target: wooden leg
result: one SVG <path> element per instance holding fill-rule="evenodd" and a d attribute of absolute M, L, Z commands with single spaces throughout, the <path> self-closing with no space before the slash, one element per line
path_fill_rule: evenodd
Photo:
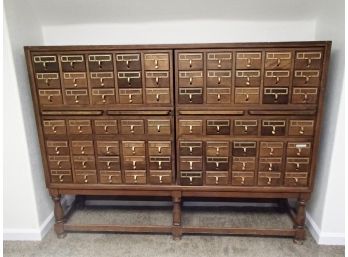
<path fill-rule="evenodd" d="M 306 215 L 305 214 L 305 208 L 306 202 L 307 200 L 301 196 L 300 196 L 297 201 L 297 209 L 296 213 L 295 222 L 294 228 L 296 229 L 295 237 L 294 238 L 294 242 L 298 244 L 303 244 L 303 242 L 305 239 L 305 230 L 304 228 Z"/>
<path fill-rule="evenodd" d="M 178 193 L 174 193 L 172 197 L 173 205 L 173 220 L 172 235 L 174 240 L 180 240 L 182 235 L 181 222 L 181 194 L 180 192 Z"/>
<path fill-rule="evenodd" d="M 55 195 L 52 195 L 52 198 L 54 202 L 54 207 L 55 223 L 54 228 L 58 238 L 63 238 L 67 235 L 66 234 L 64 230 L 64 211 L 61 204 L 61 195 L 59 194 Z"/>

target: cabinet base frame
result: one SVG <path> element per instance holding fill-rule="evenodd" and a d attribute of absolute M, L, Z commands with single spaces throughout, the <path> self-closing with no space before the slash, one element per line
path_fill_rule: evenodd
<path fill-rule="evenodd" d="M 198 191 L 134 191 L 119 191 L 115 190 L 111 195 L 101 190 L 83 190 L 84 195 L 81 195 L 81 190 L 62 189 L 58 190 L 54 189 L 50 189 L 50 193 L 52 197 L 54 204 L 55 223 L 54 228 L 58 238 L 64 238 L 67 232 L 103 232 L 126 233 L 147 233 L 172 234 L 174 240 L 180 240 L 183 234 L 203 234 L 226 235 L 268 236 L 292 237 L 294 242 L 301 245 L 305 239 L 305 230 L 304 226 L 305 220 L 305 206 L 309 197 L 309 193 L 265 193 L 221 192 L 209 192 L 209 196 L 205 195 Z M 258 202 L 262 199 L 271 199 L 276 202 L 280 211 L 287 212 L 293 223 L 293 228 L 261 228 L 239 227 L 211 227 L 189 226 L 183 226 L 181 221 L 182 217 L 182 209 L 183 197 L 188 197 L 191 199 L 202 199 L 217 198 L 225 200 L 229 198 L 237 197 L 237 201 L 243 201 L 243 197 L 246 201 L 255 200 L 254 202 Z M 85 195 L 114 196 L 166 196 L 172 198 L 173 207 L 172 211 L 173 219 L 172 225 L 125 225 L 103 224 L 73 224 L 67 223 L 69 217 L 79 206 L 84 205 Z M 71 208 L 68 213 L 64 215 L 64 211 L 61 202 L 61 198 L 62 194 L 71 194 L 77 196 Z M 288 198 L 297 198 L 297 206 L 295 210 L 289 205 Z"/>

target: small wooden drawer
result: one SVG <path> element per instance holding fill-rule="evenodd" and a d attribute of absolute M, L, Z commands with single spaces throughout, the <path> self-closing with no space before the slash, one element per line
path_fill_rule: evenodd
<path fill-rule="evenodd" d="M 170 81 L 169 72 L 167 71 L 146 71 L 145 74 L 145 83 L 146 87 L 150 87 L 169 88 L 170 86 Z"/>
<path fill-rule="evenodd" d="M 311 142 L 288 142 L 287 147 L 287 156 L 296 157 L 296 156 L 301 157 L 305 156 L 310 156 L 311 152 Z"/>
<path fill-rule="evenodd" d="M 50 90 L 47 89 L 43 90 L 40 89 L 38 92 L 40 104 L 43 105 L 59 105 L 63 104 L 62 93 L 62 92 L 60 89 Z"/>
<path fill-rule="evenodd" d="M 95 157 L 93 156 L 73 156 L 73 161 L 74 169 L 77 170 L 92 170 L 96 169 Z"/>
<path fill-rule="evenodd" d="M 207 53 L 207 69 L 232 69 L 232 53 L 230 52 L 210 52 L 212 53 Z"/>
<path fill-rule="evenodd" d="M 87 88 L 87 77 L 85 72 L 66 72 L 64 73 L 63 74 L 63 83 L 65 88 Z"/>
<path fill-rule="evenodd" d="M 65 120 L 44 120 L 43 123 L 44 134 L 49 135 L 66 135 L 67 132 Z"/>
<path fill-rule="evenodd" d="M 90 79 L 91 87 L 94 88 L 114 88 L 115 86 L 115 84 L 113 72 L 90 72 Z"/>
<path fill-rule="evenodd" d="M 147 133 L 151 135 L 170 135 L 171 133 L 171 123 L 170 119 L 162 119 L 154 120 L 151 119 L 147 120 Z"/>
<path fill-rule="evenodd" d="M 233 171 L 232 174 L 232 185 L 239 186 L 250 186 L 254 185 L 254 172 L 237 171 Z"/>
<path fill-rule="evenodd" d="M 202 157 L 198 156 L 180 156 L 180 162 L 179 166 L 180 170 L 202 170 Z"/>
<path fill-rule="evenodd" d="M 148 144 L 149 151 L 149 155 L 164 156 L 171 156 L 172 151 L 171 150 L 171 142 L 169 141 L 149 141 Z"/>
<path fill-rule="evenodd" d="M 171 99 L 170 92 L 169 88 L 146 88 L 146 97 L 145 99 L 146 103 L 151 104 L 166 104 L 170 103 Z"/>
<path fill-rule="evenodd" d="M 121 88 L 140 88 L 142 87 L 141 72 L 135 71 L 131 71 L 133 72 L 118 72 L 117 75 L 118 87 Z"/>
<path fill-rule="evenodd" d="M 286 125 L 286 120 L 262 120 L 261 133 L 262 136 L 283 136 L 285 135 Z"/>
<path fill-rule="evenodd" d="M 207 124 L 206 133 L 209 135 L 230 135 L 231 131 L 230 130 L 230 120 L 207 120 Z"/>
<path fill-rule="evenodd" d="M 295 69 L 320 69 L 322 64 L 323 59 L 323 55 L 321 51 L 298 51 L 297 53 L 296 51 L 295 62 Z"/>
<path fill-rule="evenodd" d="M 206 171 L 206 175 L 205 184 L 208 185 L 227 185 L 228 183 L 228 172 L 220 171 L 219 172 L 213 171 Z"/>
<path fill-rule="evenodd" d="M 179 77 L 178 82 L 179 87 L 203 87 L 203 71 L 179 71 Z"/>
<path fill-rule="evenodd" d="M 51 156 L 52 155 L 48 156 L 48 160 L 50 169 L 60 170 L 60 169 L 64 170 L 71 169 L 71 167 L 70 156 L 55 156 L 57 155 Z"/>
<path fill-rule="evenodd" d="M 145 141 L 122 141 L 123 156 L 145 156 Z"/>
<path fill-rule="evenodd" d="M 59 67 L 56 55 L 36 55 L 34 56 L 33 57 L 33 67 L 34 65 L 35 72 L 52 72 L 59 71 Z"/>
<path fill-rule="evenodd" d="M 69 170 L 68 170 L 50 170 L 51 176 L 50 174 L 51 179 L 51 183 L 72 183 L 73 181 L 73 180 L 70 168 Z"/>
<path fill-rule="evenodd" d="M 93 141 L 71 141 L 71 151 L 73 155 L 92 155 L 94 154 L 94 150 Z"/>
<path fill-rule="evenodd" d="M 258 185 L 261 186 L 280 186 L 281 184 L 281 173 L 279 172 L 259 172 L 258 177 Z"/>
<path fill-rule="evenodd" d="M 203 150 L 202 143 L 201 141 L 180 141 L 179 144 L 179 152 L 181 156 L 200 156 L 203 154 Z"/>
<path fill-rule="evenodd" d="M 276 88 L 272 87 L 274 88 L 264 88 L 263 97 L 263 103 L 266 104 L 287 104 L 288 102 L 289 91 L 288 88 Z"/>
<path fill-rule="evenodd" d="M 59 88 L 61 87 L 60 82 L 59 73 L 36 73 L 35 75 L 37 88 L 41 88 L 48 89 L 53 88 L 51 89 Z"/>
<path fill-rule="evenodd" d="M 280 157 L 261 157 L 259 161 L 259 171 L 265 171 L 269 172 L 278 171 L 280 172 L 282 169 L 282 158 Z"/>
<path fill-rule="evenodd" d="M 256 156 L 256 150 L 257 144 L 256 142 L 238 141 L 236 143 L 236 140 L 233 144 L 232 152 L 233 156 Z"/>
<path fill-rule="evenodd" d="M 113 69 L 113 61 L 112 54 L 102 53 L 104 54 L 94 54 L 88 55 L 88 62 L 89 70 L 92 71 L 112 71 Z"/>
<path fill-rule="evenodd" d="M 258 88 L 246 88 L 236 87 L 235 90 L 235 103 L 238 104 L 255 104 L 259 103 L 259 99 L 260 89 Z"/>
<path fill-rule="evenodd" d="M 167 53 L 145 53 L 144 56 L 144 62 L 145 70 L 169 70 L 169 54 Z"/>
<path fill-rule="evenodd" d="M 95 134 L 110 135 L 114 135 L 118 133 L 118 131 L 117 120 L 95 120 L 94 123 Z"/>
<path fill-rule="evenodd" d="M 145 130 L 144 129 L 144 121 L 142 120 L 121 120 L 120 123 L 120 133 L 122 134 L 135 135 L 140 134 L 144 134 Z"/>
<path fill-rule="evenodd" d="M 305 87 L 311 86 L 315 87 L 319 87 L 320 85 L 320 70 L 295 70 L 294 75 L 293 81 L 293 85 L 294 87 L 298 86 Z"/>
<path fill-rule="evenodd" d="M 236 69 L 260 69 L 261 67 L 261 62 L 262 56 L 261 52 L 237 52 L 236 57 Z"/>
<path fill-rule="evenodd" d="M 208 104 L 212 103 L 213 104 L 217 104 L 221 103 L 222 104 L 231 103 L 231 89 L 229 88 L 207 88 L 207 100 L 206 100 Z"/>
<path fill-rule="evenodd" d="M 308 172 L 310 168 L 310 158 L 308 157 L 287 157 L 286 164 L 286 171 L 289 172 Z"/>
<path fill-rule="evenodd" d="M 117 141 L 113 141 L 97 140 L 96 145 L 97 143 L 97 154 L 100 155 L 104 155 L 108 156 L 113 155 L 119 155 L 119 142 Z"/>
<path fill-rule="evenodd" d="M 179 119 L 179 135 L 202 135 L 203 133 L 203 120 L 199 120 L 195 119 L 189 120 Z"/>
<path fill-rule="evenodd" d="M 206 144 L 206 155 L 209 156 L 229 156 L 229 142 L 219 141 L 207 141 Z"/>
<path fill-rule="evenodd" d="M 235 171 L 254 171 L 255 169 L 255 157 L 233 157 L 232 170 Z"/>
<path fill-rule="evenodd" d="M 302 88 L 294 87 L 292 93 L 292 103 L 295 104 L 315 104 L 317 103 L 318 95 L 318 88 Z"/>
<path fill-rule="evenodd" d="M 63 71 L 71 72 L 80 71 L 85 71 L 86 69 L 86 65 L 84 55 L 61 55 L 60 58 L 61 66 Z"/>
<path fill-rule="evenodd" d="M 150 170 L 149 175 L 150 173 L 150 183 L 153 184 L 171 184 L 172 182 L 172 174 L 171 170 Z"/>
<path fill-rule="evenodd" d="M 308 173 L 306 172 L 286 172 L 285 175 L 284 181 L 284 185 L 287 186 L 301 187 L 307 186 L 308 182 Z"/>
<path fill-rule="evenodd" d="M 143 100 L 142 89 L 119 89 L 119 103 L 124 104 L 139 104 L 143 103 Z"/>
<path fill-rule="evenodd" d="M 117 70 L 121 71 L 134 70 L 141 70 L 141 60 L 140 53 L 118 53 L 120 54 L 116 54 L 116 64 Z"/>
<path fill-rule="evenodd" d="M 115 104 L 115 89 L 92 89 L 92 104 L 96 104 L 96 105 L 100 104 L 104 105 L 109 104 Z"/>
<path fill-rule="evenodd" d="M 172 168 L 171 161 L 171 157 L 169 156 L 149 156 L 149 166 L 151 170 L 171 170 Z"/>
<path fill-rule="evenodd" d="M 263 157 L 279 157 L 283 155 L 283 149 L 284 143 L 282 142 L 261 142 L 260 145 L 260 156 Z"/>
<path fill-rule="evenodd" d="M 125 170 L 125 183 L 128 184 L 146 184 L 146 171 L 144 170 L 139 170 L 135 171 L 131 170 Z"/>
<path fill-rule="evenodd" d="M 121 184 L 122 182 L 122 178 L 121 173 L 120 171 L 108 170 L 100 170 L 99 173 L 99 183 L 106 184 Z"/>
<path fill-rule="evenodd" d="M 123 168 L 126 170 L 145 170 L 146 168 L 146 161 L 144 156 L 123 156 Z"/>
<path fill-rule="evenodd" d="M 292 54 L 291 52 L 266 52 L 265 67 L 265 69 L 289 69 L 291 68 Z"/>
<path fill-rule="evenodd" d="M 178 53 L 178 69 L 181 70 L 202 70 L 203 68 L 203 53 Z"/>
<path fill-rule="evenodd" d="M 70 154 L 68 141 L 59 141 L 53 140 L 55 141 L 47 140 L 46 143 L 47 154 L 50 155 L 57 155 L 61 156 L 68 155 Z"/>
<path fill-rule="evenodd" d="M 110 157 L 104 156 L 100 156 L 98 157 L 97 158 L 97 165 L 99 170 L 104 170 L 109 171 L 107 170 L 114 171 L 119 171 L 120 169 L 120 161 L 119 156 L 114 156 Z"/>
<path fill-rule="evenodd" d="M 236 73 L 235 82 L 235 86 L 238 87 L 244 87 L 242 86 L 251 87 L 260 87 L 261 82 L 261 78 L 260 74 L 261 74 L 260 70 L 237 70 Z"/>
<path fill-rule="evenodd" d="M 203 179 L 202 172 L 194 172 L 180 171 L 180 184 L 184 186 L 198 186 L 203 185 Z"/>
<path fill-rule="evenodd" d="M 234 120 L 233 127 L 233 133 L 236 135 L 257 135 L 258 133 L 258 120 L 249 120 L 241 119 L 242 120 L 237 119 L 239 120 Z"/>
<path fill-rule="evenodd" d="M 229 157 L 206 157 L 206 170 L 212 171 L 216 170 L 217 171 L 229 171 Z"/>
<path fill-rule="evenodd" d="M 89 97 L 88 90 L 86 89 L 68 89 L 70 90 L 65 90 L 65 103 L 69 105 L 88 105 L 89 103 Z"/>
<path fill-rule="evenodd" d="M 203 102 L 203 88 L 179 88 L 179 97 L 178 102 L 181 104 L 202 104 Z"/>
<path fill-rule="evenodd" d="M 88 134 L 92 134 L 92 130 L 91 121 L 89 120 L 68 120 L 68 130 L 69 134 L 81 134 L 79 135 Z"/>
<path fill-rule="evenodd" d="M 290 71 L 288 70 L 267 70 L 266 72 L 265 70 L 264 82 L 264 86 L 269 87 L 289 87 L 290 83 Z"/>
<path fill-rule="evenodd" d="M 292 136 L 312 136 L 314 133 L 314 120 L 290 120 L 289 131 L 289 135 Z"/>
<path fill-rule="evenodd" d="M 231 87 L 232 83 L 232 72 L 228 70 L 208 70 L 207 75 L 207 86 L 210 87 Z"/>
<path fill-rule="evenodd" d="M 97 179 L 96 170 L 75 170 L 75 182 L 81 184 L 97 184 Z"/>

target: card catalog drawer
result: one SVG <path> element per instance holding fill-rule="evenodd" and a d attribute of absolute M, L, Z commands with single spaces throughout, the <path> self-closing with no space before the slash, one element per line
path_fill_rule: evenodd
<path fill-rule="evenodd" d="M 194 156 L 180 156 L 179 160 L 180 160 L 179 166 L 180 170 L 202 170 L 203 165 L 202 164 L 202 157 Z"/>
<path fill-rule="evenodd" d="M 232 174 L 232 185 L 239 186 L 250 186 L 254 185 L 254 172 L 249 172 L 233 171 Z"/>
<path fill-rule="evenodd" d="M 62 94 L 61 90 L 59 89 L 55 90 L 40 90 L 38 91 L 40 104 L 43 105 L 59 105 L 63 103 Z"/>
<path fill-rule="evenodd" d="M 97 105 L 100 104 L 104 104 L 102 105 L 109 104 L 115 104 L 115 89 L 92 89 L 92 103 Z"/>
<path fill-rule="evenodd" d="M 310 156 L 311 152 L 311 142 L 288 142 L 287 147 L 287 156 L 294 156 L 292 157 L 301 156 Z"/>
<path fill-rule="evenodd" d="M 139 104 L 143 103 L 142 89 L 119 89 L 119 100 L 121 104 Z"/>
<path fill-rule="evenodd" d="M 99 170 L 112 171 L 119 171 L 120 169 L 120 160 L 119 156 L 111 156 L 113 157 L 105 156 L 101 156 L 97 157 L 97 165 Z"/>
<path fill-rule="evenodd" d="M 232 72 L 228 70 L 223 70 L 219 71 L 213 70 L 208 70 L 207 75 L 207 86 L 210 87 L 231 87 L 232 83 Z"/>
<path fill-rule="evenodd" d="M 171 161 L 171 157 L 169 156 L 150 156 L 149 159 L 149 166 L 150 170 L 171 170 L 172 168 Z"/>
<path fill-rule="evenodd" d="M 92 71 L 112 71 L 113 69 L 113 65 L 112 54 L 108 54 L 104 53 L 106 54 L 94 54 L 88 55 L 88 62 L 89 70 Z"/>
<path fill-rule="evenodd" d="M 171 156 L 172 153 L 171 148 L 171 142 L 169 141 L 149 141 L 148 143 L 149 151 L 149 155 L 166 156 Z"/>
<path fill-rule="evenodd" d="M 250 171 L 250 170 L 254 171 L 255 169 L 255 157 L 233 157 L 232 170 L 235 171 Z"/>
<path fill-rule="evenodd" d="M 267 70 L 269 71 L 265 71 L 264 82 L 264 86 L 269 87 L 269 86 L 282 87 L 289 87 L 290 83 L 290 71 L 288 70 Z"/>
<path fill-rule="evenodd" d="M 247 141 L 242 142 L 238 142 L 234 141 L 233 144 L 232 152 L 233 156 L 256 156 L 256 151 L 257 143 L 255 142 L 245 142 Z"/>
<path fill-rule="evenodd" d="M 238 104 L 255 104 L 259 103 L 259 88 L 235 88 L 235 103 Z"/>
<path fill-rule="evenodd" d="M 286 125 L 286 120 L 262 120 L 261 135 L 264 136 L 283 136 L 285 135 Z"/>
<path fill-rule="evenodd" d="M 144 62 L 145 70 L 169 70 L 169 57 L 168 53 L 147 53 L 145 54 L 144 55 Z"/>
<path fill-rule="evenodd" d="M 66 135 L 66 133 L 67 133 L 65 120 L 44 120 L 43 123 L 44 134 L 49 135 Z"/>
<path fill-rule="evenodd" d="M 179 87 L 203 87 L 203 71 L 179 71 L 179 78 L 178 83 L 179 81 Z"/>
<path fill-rule="evenodd" d="M 73 156 L 73 161 L 74 169 L 77 170 L 92 170 L 96 169 L 95 158 L 94 156 Z"/>
<path fill-rule="evenodd" d="M 292 99 L 292 103 L 297 104 L 315 104 L 317 103 L 318 95 L 318 88 L 295 88 L 297 87 L 293 88 Z"/>
<path fill-rule="evenodd" d="M 295 69 L 320 69 L 322 64 L 323 56 L 321 51 L 298 51 L 300 52 L 296 52 L 295 63 Z"/>
<path fill-rule="evenodd" d="M 230 52 L 210 52 L 212 53 L 207 53 L 207 69 L 232 69 L 232 53 Z"/>
<path fill-rule="evenodd" d="M 262 171 L 270 171 L 268 172 L 279 171 L 279 173 L 282 169 L 282 158 L 280 157 L 266 157 L 268 158 L 261 157 L 259 161 L 259 170 Z"/>
<path fill-rule="evenodd" d="M 231 103 L 231 89 L 229 88 L 207 88 L 207 103 L 211 103 L 215 104 L 220 103 L 224 104 L 225 103 Z"/>
<path fill-rule="evenodd" d="M 91 87 L 94 88 L 114 88 L 115 86 L 114 77 L 113 72 L 90 72 L 90 79 Z"/>
<path fill-rule="evenodd" d="M 212 171 L 216 170 L 223 171 L 229 171 L 229 157 L 206 157 L 206 170 Z"/>
<path fill-rule="evenodd" d="M 142 120 L 121 120 L 120 123 L 120 133 L 123 134 L 131 134 L 129 135 L 138 134 L 144 134 L 144 121 Z"/>
<path fill-rule="evenodd" d="M 60 88 L 60 81 L 59 74 L 57 73 L 36 73 L 35 75 L 37 88 L 43 88 L 48 89 L 53 88 L 51 89 Z"/>
<path fill-rule="evenodd" d="M 117 75 L 118 87 L 121 88 L 140 88 L 142 87 L 141 72 L 118 72 Z"/>
<path fill-rule="evenodd" d="M 294 136 L 312 136 L 314 133 L 314 120 L 290 120 L 289 131 L 289 135 Z"/>
<path fill-rule="evenodd" d="M 150 170 L 149 175 L 150 173 L 150 183 L 153 184 L 171 184 L 172 182 L 172 174 L 171 170 L 162 171 L 154 170 Z"/>
<path fill-rule="evenodd" d="M 50 170 L 51 183 L 71 183 L 73 182 L 72 173 L 71 175 L 71 170 Z"/>
<path fill-rule="evenodd" d="M 97 154 L 100 155 L 119 155 L 119 142 L 117 141 L 113 141 L 97 140 Z"/>
<path fill-rule="evenodd" d="M 207 135 L 230 135 L 230 120 L 207 120 L 207 126 L 206 130 Z"/>
<path fill-rule="evenodd" d="M 122 183 L 122 179 L 121 172 L 119 171 L 101 170 L 99 172 L 99 183 L 106 184 L 120 184 Z"/>
<path fill-rule="evenodd" d="M 148 127 L 147 133 L 151 135 L 170 135 L 171 133 L 171 123 L 170 119 L 162 119 L 154 120 L 151 119 L 147 120 L 147 129 Z"/>
<path fill-rule="evenodd" d="M 145 170 L 146 168 L 146 164 L 145 157 L 143 156 L 123 156 L 123 168 L 126 170 Z"/>
<path fill-rule="evenodd" d="M 201 88 L 179 88 L 179 99 L 178 99 L 180 104 L 199 104 L 203 103 L 203 89 Z"/>
<path fill-rule="evenodd" d="M 305 87 L 310 86 L 319 87 L 320 85 L 320 70 L 295 70 L 294 75 L 293 81 L 293 85 L 294 87 L 298 86 L 302 86 Z"/>
<path fill-rule="evenodd" d="M 234 120 L 234 124 L 233 133 L 236 135 L 257 135 L 258 133 L 258 120 Z"/>
<path fill-rule="evenodd" d="M 68 71 L 66 72 L 73 71 L 85 71 L 86 69 L 86 65 L 84 57 L 84 55 L 61 55 L 60 58 L 61 66 L 63 71 Z"/>
<path fill-rule="evenodd" d="M 253 87 L 260 87 L 261 81 L 260 70 L 237 70 L 236 73 L 235 82 L 235 86 L 238 87 L 248 86 Z"/>
<path fill-rule="evenodd" d="M 307 186 L 308 180 L 308 173 L 306 172 L 286 172 L 284 182 L 285 186 Z"/>
<path fill-rule="evenodd" d="M 179 119 L 179 135 L 202 135 L 203 133 L 203 120 L 189 120 Z"/>
<path fill-rule="evenodd" d="M 146 184 L 146 171 L 144 170 L 139 170 L 135 171 L 131 170 L 125 170 L 125 183 L 128 184 Z"/>
<path fill-rule="evenodd" d="M 146 103 L 153 104 L 151 103 L 156 103 L 165 104 L 170 103 L 170 99 L 171 100 L 169 88 L 146 88 Z"/>
<path fill-rule="evenodd" d="M 261 52 L 237 52 L 236 59 L 236 69 L 257 69 L 261 68 L 261 62 L 262 56 Z"/>
<path fill-rule="evenodd" d="M 124 156 L 145 156 L 145 141 L 122 141 L 122 145 L 123 153 Z"/>
<path fill-rule="evenodd" d="M 53 140 L 55 141 L 48 140 L 47 142 L 46 140 L 47 154 L 50 155 L 62 155 L 60 156 L 68 155 L 70 154 L 68 141 L 59 141 Z"/>
<path fill-rule="evenodd" d="M 75 176 L 75 182 L 81 184 L 97 184 L 97 179 L 96 170 L 82 170 L 84 171 L 79 170 L 75 170 L 76 175 Z"/>
<path fill-rule="evenodd" d="M 85 105 L 89 104 L 89 97 L 88 90 L 86 89 L 77 89 L 75 90 L 65 90 L 65 103 L 71 105 Z"/>
<path fill-rule="evenodd" d="M 180 141 L 179 144 L 179 151 L 180 155 L 185 156 L 201 156 L 203 153 L 203 149 L 202 142 L 200 141 Z"/>
<path fill-rule="evenodd" d="M 59 71 L 59 66 L 57 60 L 57 56 L 55 55 L 35 55 L 37 56 L 33 56 L 33 63 L 35 71 L 36 72 L 52 72 Z"/>
<path fill-rule="evenodd" d="M 264 104 L 287 104 L 288 102 L 288 88 L 264 88 L 263 101 Z"/>
<path fill-rule="evenodd" d="M 310 167 L 310 158 L 308 158 L 302 157 L 304 158 L 296 157 L 287 157 L 286 170 L 288 172 L 308 172 Z"/>
<path fill-rule="evenodd" d="M 95 120 L 94 123 L 95 134 L 110 135 L 114 135 L 118 133 L 118 131 L 117 120 Z"/>
<path fill-rule="evenodd" d="M 70 171 L 71 167 L 70 156 L 55 156 L 57 155 L 51 156 L 52 155 L 48 156 L 48 160 L 50 169 L 61 170 L 59 169 L 65 170 L 69 169 Z"/>
<path fill-rule="evenodd" d="M 132 70 L 141 70 L 141 60 L 140 53 L 118 53 L 120 54 L 116 54 L 116 64 L 117 70 L 121 71 Z"/>
<path fill-rule="evenodd" d="M 283 155 L 283 149 L 284 143 L 282 142 L 261 142 L 260 147 L 260 156 L 265 157 L 269 156 L 272 157 L 272 156 L 279 157 Z"/>
<path fill-rule="evenodd" d="M 207 141 L 206 144 L 206 155 L 209 156 L 229 156 L 229 142 L 217 141 Z"/>
<path fill-rule="evenodd" d="M 80 135 L 87 134 L 92 134 L 92 130 L 91 121 L 89 120 L 68 120 L 68 130 L 69 134 L 82 134 Z"/>
<path fill-rule="evenodd" d="M 199 186 L 203 184 L 203 181 L 202 172 L 191 172 L 181 171 L 180 174 L 180 184 L 184 186 Z"/>
<path fill-rule="evenodd" d="M 71 73 L 66 72 L 64 73 L 63 74 L 63 83 L 65 88 L 87 88 L 87 80 L 86 73 L 84 72 L 69 72 Z"/>
<path fill-rule="evenodd" d="M 178 69 L 181 70 L 202 70 L 203 68 L 203 53 L 178 53 Z"/>
<path fill-rule="evenodd" d="M 228 183 L 228 172 L 221 171 L 217 172 L 213 171 L 206 171 L 206 177 L 205 184 L 208 185 L 227 185 Z"/>
<path fill-rule="evenodd" d="M 259 172 L 258 177 L 258 185 L 261 186 L 280 186 L 281 184 L 281 173 L 279 172 Z"/>
<path fill-rule="evenodd" d="M 71 146 L 72 150 L 71 150 L 73 155 L 92 155 L 94 154 L 94 150 L 93 141 L 71 141 Z"/>
<path fill-rule="evenodd" d="M 266 52 L 265 69 L 289 69 L 291 68 L 291 64 L 292 54 L 291 52 Z"/>
<path fill-rule="evenodd" d="M 146 71 L 145 74 L 145 83 L 146 87 L 158 87 L 162 88 L 163 87 L 168 88 L 170 87 L 170 83 L 169 72 L 167 71 Z"/>

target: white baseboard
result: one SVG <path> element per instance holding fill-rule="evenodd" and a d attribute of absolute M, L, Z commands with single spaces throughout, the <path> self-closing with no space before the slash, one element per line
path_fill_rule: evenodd
<path fill-rule="evenodd" d="M 306 224 L 309 231 L 315 240 L 319 245 L 345 245 L 345 234 L 343 233 L 334 233 L 322 232 L 311 216 L 307 211 L 306 213 Z"/>

